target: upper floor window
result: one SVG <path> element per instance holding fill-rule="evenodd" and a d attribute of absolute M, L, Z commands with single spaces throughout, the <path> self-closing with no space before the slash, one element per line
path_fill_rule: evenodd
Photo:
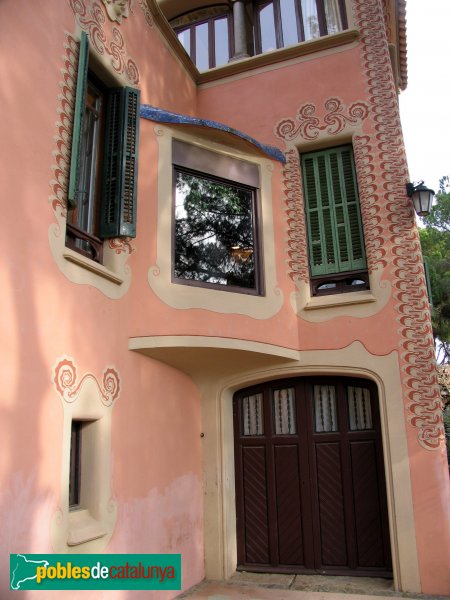
<path fill-rule="evenodd" d="M 207 150 L 178 141 L 173 142 L 174 180 L 174 230 L 173 253 L 173 279 L 178 282 L 259 294 L 261 290 L 260 262 L 257 228 L 257 187 L 259 183 L 258 168 L 253 164 L 221 156 Z"/>
<path fill-rule="evenodd" d="M 102 263 L 103 239 L 123 236 L 135 237 L 136 223 L 136 199 L 139 110 L 139 90 L 126 87 L 111 87 L 104 84 L 90 69 L 88 40 L 86 34 L 82 32 L 80 42 L 79 59 L 72 140 L 72 148 L 68 197 L 68 210 L 66 230 L 66 245 L 76 251 L 97 262 Z"/>
<path fill-rule="evenodd" d="M 369 288 L 367 266 L 354 159 L 351 145 L 334 148 L 302 155 L 302 165 L 311 277 L 313 295 L 355 291 Z"/>
<path fill-rule="evenodd" d="M 200 72 L 226 64 L 231 57 L 232 35 L 232 15 L 227 5 L 219 5 L 196 11 L 175 19 L 171 23 L 181 43 Z"/>
<path fill-rule="evenodd" d="M 344 4 L 344 0 L 274 0 L 268 1 L 260 0 L 256 3 L 255 36 L 256 53 L 261 53 L 291 45 L 341 31 L 347 27 Z"/>

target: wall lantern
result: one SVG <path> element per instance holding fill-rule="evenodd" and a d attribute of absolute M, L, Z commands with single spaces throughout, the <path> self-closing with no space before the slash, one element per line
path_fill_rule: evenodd
<path fill-rule="evenodd" d="M 416 212 L 419 216 L 424 217 L 430 214 L 431 209 L 435 192 L 425 186 L 423 180 L 416 185 L 412 183 L 407 183 L 406 186 L 407 195 L 412 198 L 413 204 Z"/>

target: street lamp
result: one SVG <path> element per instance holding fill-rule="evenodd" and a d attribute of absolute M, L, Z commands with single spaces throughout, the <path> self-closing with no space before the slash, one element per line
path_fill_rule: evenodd
<path fill-rule="evenodd" d="M 425 186 L 423 180 L 416 185 L 407 182 L 406 187 L 407 196 L 412 198 L 414 207 L 417 214 L 422 217 L 429 215 L 432 207 L 435 192 Z"/>

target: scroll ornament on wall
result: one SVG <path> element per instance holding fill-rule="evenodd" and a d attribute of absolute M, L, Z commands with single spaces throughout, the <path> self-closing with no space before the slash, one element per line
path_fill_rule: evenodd
<path fill-rule="evenodd" d="M 120 396 L 121 383 L 119 375 L 116 369 L 112 366 L 108 366 L 104 369 L 100 381 L 93 373 L 87 373 L 80 377 L 74 360 L 70 357 L 64 356 L 59 361 L 54 369 L 53 376 L 53 382 L 57 392 L 64 402 L 71 403 L 77 400 L 83 387 L 89 379 L 93 381 L 97 387 L 101 401 L 106 406 L 111 406 Z"/>
<path fill-rule="evenodd" d="M 299 136 L 306 140 L 313 140 L 317 138 L 321 132 L 325 132 L 329 135 L 335 135 L 343 131 L 347 125 L 356 126 L 363 122 L 368 114 L 368 107 L 366 103 L 360 101 L 352 104 L 347 108 L 340 98 L 332 97 L 325 100 L 324 107 L 327 112 L 321 119 L 316 114 L 316 106 L 311 103 L 304 104 L 298 110 L 295 119 L 289 118 L 283 119 L 277 124 L 275 132 L 278 137 L 288 142 L 292 141 Z"/>
<path fill-rule="evenodd" d="M 95 50 L 101 55 L 108 55 L 111 60 L 111 67 L 119 74 L 125 74 L 130 84 L 135 85 L 139 84 L 140 76 L 136 63 L 128 56 L 125 41 L 121 32 L 118 27 L 112 26 L 112 38 L 109 42 L 105 28 L 106 18 L 104 10 L 101 4 L 94 2 L 88 10 L 85 0 L 68 0 L 79 25 L 88 35 L 90 43 Z M 116 11 L 118 7 L 118 3 L 113 3 Z"/>

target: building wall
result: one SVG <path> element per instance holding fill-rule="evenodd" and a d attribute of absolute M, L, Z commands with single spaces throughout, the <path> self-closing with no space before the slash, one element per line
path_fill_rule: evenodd
<path fill-rule="evenodd" d="M 120 81 L 141 87 L 143 101 L 188 113 L 196 109 L 195 87 L 163 42 L 143 2 L 133 2 L 132 13 L 119 24 L 109 20 L 101 2 L 64 2 L 45 0 L 37 6 L 26 1 L 1 3 L 1 40 L 2 106 L 8 118 L 3 121 L 1 149 L 4 235 L 2 239 L 1 300 L 2 361 L 0 492 L 1 535 L 0 597 L 9 597 L 9 553 L 67 551 L 135 553 L 183 553 L 183 587 L 189 587 L 203 578 L 201 423 L 199 392 L 186 374 L 128 351 L 128 338 L 132 331 L 132 282 L 147 275 L 140 270 L 140 258 L 149 252 L 145 224 L 154 192 L 154 157 L 149 159 L 149 170 L 142 165 L 140 180 L 140 237 L 129 256 L 128 247 L 110 250 L 119 260 L 126 254 L 125 293 L 117 292 L 121 286 L 70 262 L 68 271 L 55 240 L 64 240 L 64 229 L 60 228 L 65 206 L 71 127 L 71 98 L 77 39 L 82 28 L 88 32 L 95 53 L 104 61 L 105 69 Z M 108 535 L 93 542 L 67 549 L 67 480 L 68 458 L 67 419 L 72 410 L 77 418 L 102 416 L 102 423 L 109 419 L 109 433 L 101 432 L 105 466 L 111 477 L 102 483 L 110 516 Z M 149 332 L 160 317 L 154 312 L 145 315 Z M 118 599 L 127 597 L 128 592 L 116 592 Z M 25 593 L 15 591 L 10 596 L 25 597 Z M 144 596 L 162 598 L 157 591 Z M 123 45 L 114 29 L 123 36 Z M 161 75 L 170 71 L 170 79 Z"/>
<path fill-rule="evenodd" d="M 348 2 L 350 26 L 359 29 L 359 39 L 197 86 L 166 42 L 144 0 L 133 0 L 130 14 L 119 23 L 110 21 L 100 0 L 43 0 L 36 9 L 23 0 L 2 2 L 0 23 L 3 123 L 1 153 L 4 220 L 1 323 L 3 344 L 1 412 L 0 503 L 3 520 L 1 586 L 7 588 L 7 553 L 67 551 L 68 512 L 64 492 L 67 479 L 67 427 L 72 417 L 101 418 L 110 424 L 110 434 L 103 434 L 103 462 L 111 477 L 103 484 L 101 502 L 112 500 L 107 535 L 81 548 L 109 552 L 182 552 L 184 590 L 206 575 L 219 578 L 230 575 L 235 565 L 234 476 L 230 397 L 240 387 L 278 377 L 319 373 L 366 376 L 377 382 L 380 398 L 395 580 L 398 590 L 449 594 L 450 524 L 448 514 L 449 486 L 442 443 L 428 308 L 414 217 L 403 188 L 408 178 L 382 13 L 378 0 Z M 285 151 L 286 165 L 272 160 L 245 142 L 207 129 L 141 121 L 137 239 L 106 244 L 106 269 L 100 272 L 65 252 L 64 237 L 76 47 L 81 29 L 87 32 L 99 62 L 120 83 L 141 88 L 141 102 L 176 112 L 219 121 Z M 264 184 L 263 204 L 266 295 L 260 298 L 175 285 L 170 282 L 171 144 L 172 137 L 257 164 Z M 352 142 L 355 151 L 371 283 L 369 291 L 311 299 L 298 153 Z"/>

